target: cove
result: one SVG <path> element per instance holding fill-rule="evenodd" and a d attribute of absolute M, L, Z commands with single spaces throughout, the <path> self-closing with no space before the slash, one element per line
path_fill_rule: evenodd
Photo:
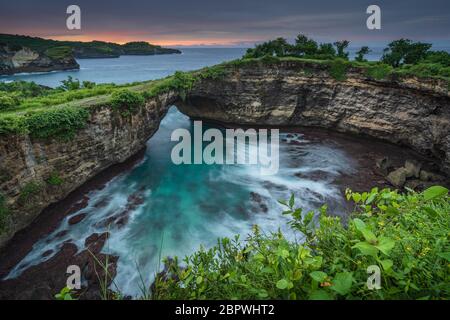
<path fill-rule="evenodd" d="M 218 237 L 231 237 L 239 233 L 243 238 L 250 232 L 252 225 L 257 224 L 267 232 L 275 231 L 279 228 L 291 235 L 277 202 L 278 199 L 287 199 L 294 190 L 305 209 L 314 209 L 326 202 L 343 209 L 343 202 L 338 185 L 333 182 L 341 173 L 353 173 L 352 161 L 344 152 L 335 147 L 309 141 L 300 134 L 281 134 L 280 169 L 277 175 L 261 176 L 257 165 L 174 165 L 170 159 L 170 152 L 173 145 L 170 141 L 170 134 L 174 128 L 185 128 L 192 131 L 192 121 L 172 107 L 162 122 L 158 131 L 149 141 L 145 158 L 132 171 L 115 177 L 102 190 L 90 192 L 88 206 L 64 218 L 55 230 L 35 243 L 31 251 L 8 273 L 7 280 L 19 277 L 32 266 L 40 264 L 50 259 L 68 242 L 75 244 L 80 252 L 84 248 L 86 239 L 96 233 L 110 232 L 110 237 L 102 251 L 118 257 L 117 274 L 114 281 L 123 293 L 134 296 L 139 295 L 140 273 L 148 286 L 154 274 L 161 266 L 160 257 L 177 255 L 181 257 L 192 252 L 201 245 L 208 247 L 216 243 Z M 76 224 L 70 224 L 69 220 L 84 213 L 84 218 Z M 323 176 L 319 179 L 307 176 L 318 172 Z"/>

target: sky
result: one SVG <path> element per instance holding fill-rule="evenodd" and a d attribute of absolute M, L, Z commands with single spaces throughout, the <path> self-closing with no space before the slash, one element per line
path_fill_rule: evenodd
<path fill-rule="evenodd" d="M 18 0 L 10 1 L 0 0 L 0 33 L 21 34 L 61 40 L 79 40 L 83 41 L 100 40 L 122 43 L 130 41 L 144 41 L 165 46 L 218 46 L 245 47 L 281 36 L 291 41 L 301 32 L 321 42 L 348 39 L 354 44 L 367 45 L 384 44 L 400 37 L 446 45 L 450 45 L 450 0 L 385 0 L 381 1 L 365 0 L 236 0 L 109 0 L 102 1 L 84 0 Z M 73 3 L 81 7 L 81 30 L 68 30 L 66 26 L 66 8 Z M 381 30 L 368 30 L 366 26 L 367 13 L 366 9 L 371 3 L 381 7 Z"/>

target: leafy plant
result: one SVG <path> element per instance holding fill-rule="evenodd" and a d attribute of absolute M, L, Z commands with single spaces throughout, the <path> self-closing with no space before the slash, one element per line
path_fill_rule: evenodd
<path fill-rule="evenodd" d="M 63 183 L 63 179 L 61 178 L 57 172 L 52 172 L 49 177 L 46 181 L 49 184 L 53 186 L 58 186 L 62 184 Z"/>
<path fill-rule="evenodd" d="M 114 92 L 110 101 L 113 108 L 119 111 L 122 115 L 127 116 L 132 115 L 130 114 L 136 113 L 139 108 L 144 105 L 145 101 L 144 97 L 139 93 L 130 91 L 130 90 L 125 89 L 120 91 Z"/>
<path fill-rule="evenodd" d="M 344 59 L 339 58 L 332 60 L 330 63 L 330 67 L 329 71 L 331 76 L 336 80 L 338 81 L 342 81 L 346 79 L 346 74 L 347 70 L 349 67 L 349 62 Z"/>
<path fill-rule="evenodd" d="M 22 188 L 19 195 L 18 202 L 23 205 L 29 204 L 32 199 L 41 191 L 42 187 L 40 184 L 34 181 L 30 181 Z"/>
<path fill-rule="evenodd" d="M 73 296 L 73 290 L 66 286 L 67 287 L 62 288 L 59 293 L 55 294 L 55 299 L 58 300 L 76 300 Z"/>
<path fill-rule="evenodd" d="M 35 138 L 47 139 L 54 137 L 66 140 L 72 139 L 77 131 L 85 127 L 90 114 L 86 109 L 69 107 L 65 107 L 63 108 L 59 108 L 51 109 L 39 112 L 30 113 L 25 119 L 26 126 L 31 136 Z"/>
<path fill-rule="evenodd" d="M 282 213 L 291 216 L 290 226 L 302 237 L 302 242 L 294 242 L 285 238 L 281 232 L 263 234 L 257 226 L 244 242 L 237 235 L 234 239 L 224 238 L 219 240 L 217 245 L 207 250 L 202 248 L 184 259 L 182 268 L 176 259 L 166 259 L 166 270 L 155 278 L 153 298 L 158 299 L 351 299 L 446 299 L 450 298 L 448 267 L 450 259 L 450 249 L 448 235 L 450 204 L 448 190 L 442 187 L 433 187 L 422 193 L 410 192 L 403 194 L 387 189 L 379 190 L 375 188 L 369 192 L 357 193 L 347 190 L 345 196 L 355 204 L 354 216 L 350 217 L 346 224 L 341 223 L 340 218 L 327 215 L 325 205 L 317 215 L 313 212 L 303 213 L 301 209 L 296 207 L 294 197 L 283 203 L 287 210 Z M 367 268 L 374 265 L 381 269 L 381 290 L 370 290 L 366 284 L 368 277 Z"/>

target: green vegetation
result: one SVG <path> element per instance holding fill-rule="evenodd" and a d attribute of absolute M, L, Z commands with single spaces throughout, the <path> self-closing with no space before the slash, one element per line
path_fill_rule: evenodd
<path fill-rule="evenodd" d="M 355 203 L 355 213 L 344 225 L 339 217 L 333 217 L 326 214 L 326 206 L 322 207 L 318 218 L 313 211 L 305 213 L 295 206 L 294 197 L 283 203 L 287 210 L 282 213 L 291 217 L 290 225 L 302 241 L 290 241 L 280 232 L 265 234 L 256 227 L 244 242 L 237 236 L 233 239 L 220 239 L 215 247 L 208 250 L 202 248 L 184 259 L 184 266 L 180 267 L 177 259 L 166 259 L 167 272 L 160 273 L 155 280 L 154 299 L 448 299 L 450 295 L 449 275 L 450 249 L 448 238 L 450 203 L 447 189 L 435 186 L 421 193 L 410 192 L 403 194 L 386 189 L 380 191 L 376 188 L 363 193 L 346 192 L 347 198 Z M 369 266 L 377 266 L 381 272 L 381 288 L 377 290 L 368 290 L 367 283 Z"/>
<path fill-rule="evenodd" d="M 243 58 L 244 60 L 253 59 L 259 59 L 268 63 L 275 63 L 277 58 L 281 59 L 292 58 L 299 58 L 316 62 L 322 61 L 329 65 L 330 74 L 337 80 L 345 80 L 345 71 L 350 66 L 366 69 L 366 74 L 371 77 L 378 80 L 394 75 L 403 76 L 413 76 L 421 78 L 429 78 L 444 79 L 450 83 L 450 54 L 443 51 L 430 51 L 431 44 L 418 42 L 414 42 L 408 39 L 402 39 L 391 42 L 385 50 L 380 62 L 369 62 L 363 57 L 370 52 L 369 47 L 363 46 L 356 54 L 355 60 L 346 65 L 341 61 L 343 60 L 349 61 L 349 55 L 346 51 L 350 42 L 346 40 L 329 43 L 324 43 L 320 44 L 309 38 L 301 34 L 297 36 L 294 44 L 288 43 L 284 38 L 280 38 L 260 44 L 247 51 Z M 335 62 L 336 59 L 340 59 L 340 62 Z"/>
<path fill-rule="evenodd" d="M 3 231 L 5 227 L 6 221 L 7 223 L 7 218 L 9 213 L 9 209 L 8 209 L 6 204 L 6 200 L 3 194 L 0 193 L 0 231 Z"/>
<path fill-rule="evenodd" d="M 339 81 L 342 81 L 346 79 L 346 74 L 348 67 L 349 69 L 350 64 L 348 61 L 342 58 L 336 58 L 330 62 L 330 67 L 329 71 L 331 76 L 335 79 Z"/>
<path fill-rule="evenodd" d="M 56 186 L 58 186 L 62 184 L 63 182 L 63 180 L 58 173 L 59 172 L 52 172 L 49 177 L 46 181 L 49 185 Z"/>
<path fill-rule="evenodd" d="M 21 189 L 18 200 L 19 204 L 24 205 L 30 205 L 31 200 L 35 197 L 37 193 L 41 191 L 42 187 L 40 184 L 34 181 L 30 181 L 32 182 L 29 182 Z"/>
<path fill-rule="evenodd" d="M 176 49 L 164 48 L 160 46 L 150 44 L 146 42 L 132 42 L 121 45 L 119 44 L 100 41 L 83 42 L 77 41 L 59 41 L 34 37 L 5 34 L 0 34 L 0 44 L 7 44 L 13 51 L 17 51 L 24 47 L 26 47 L 38 52 L 45 54 L 54 59 L 59 59 L 64 58 L 73 54 L 77 58 L 113 57 L 118 57 L 121 55 L 142 55 L 153 54 L 176 53 L 181 53 Z"/>
<path fill-rule="evenodd" d="M 67 287 L 62 288 L 59 293 L 55 294 L 55 299 L 58 300 L 76 300 L 73 296 L 73 290 L 66 286 Z"/>
<path fill-rule="evenodd" d="M 25 119 L 26 125 L 31 137 L 45 139 L 52 137 L 57 137 L 66 140 L 73 138 L 77 130 L 84 128 L 89 117 L 89 113 L 86 109 L 69 107 L 62 108 L 58 108 L 37 112 L 30 113 Z"/>
<path fill-rule="evenodd" d="M 177 72 L 173 75 L 163 79 L 125 85 L 101 84 L 70 78 L 63 81 L 61 86 L 53 89 L 26 82 L 0 83 L 0 135 L 31 133 L 33 137 L 42 138 L 61 137 L 70 139 L 78 129 L 84 127 L 90 107 L 110 104 L 127 116 L 136 111 L 139 104 L 162 93 L 175 92 L 184 100 L 194 84 L 205 79 L 219 79 L 235 68 L 264 64 L 275 64 L 292 61 L 301 65 L 304 73 L 310 75 L 317 65 L 323 70 L 327 70 L 332 77 L 339 81 L 345 80 L 349 69 L 361 69 L 367 77 L 377 80 L 415 76 L 421 78 L 442 79 L 447 81 L 450 89 L 450 54 L 442 51 L 430 51 L 429 45 L 402 39 L 391 43 L 385 51 L 381 62 L 368 61 L 363 57 L 371 51 L 368 47 L 363 47 L 358 51 L 354 61 L 350 61 L 346 52 L 349 42 L 345 40 L 332 43 L 320 43 L 300 34 L 292 45 L 284 39 L 280 38 L 259 45 L 247 51 L 243 58 L 192 72 Z M 124 45 L 131 51 L 146 44 L 142 42 Z M 57 42 L 58 46 L 51 50 L 56 54 L 68 51 Z M 34 43 L 34 38 L 25 37 L 27 41 Z M 100 45 L 99 41 L 94 44 Z"/>
<path fill-rule="evenodd" d="M 112 108 L 118 111 L 125 116 L 129 116 L 137 112 L 138 108 L 144 104 L 145 100 L 142 94 L 125 89 L 123 90 L 117 91 L 112 94 L 111 102 Z"/>
<path fill-rule="evenodd" d="M 52 47 L 46 50 L 44 53 L 46 55 L 52 59 L 57 60 L 61 60 L 72 56 L 72 48 L 71 48 L 67 46 L 62 46 L 58 47 Z"/>

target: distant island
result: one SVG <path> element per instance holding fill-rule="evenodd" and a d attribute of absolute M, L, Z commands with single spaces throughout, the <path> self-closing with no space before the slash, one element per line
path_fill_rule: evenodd
<path fill-rule="evenodd" d="M 162 47 L 157 45 L 153 45 L 143 41 L 119 44 L 101 41 L 82 42 L 80 41 L 60 41 L 20 35 L 0 34 L 0 75 L 8 75 L 23 72 L 43 72 L 61 70 L 79 69 L 79 65 L 75 59 L 94 58 L 117 58 L 123 55 L 148 55 L 171 54 L 181 54 L 180 50 Z"/>

